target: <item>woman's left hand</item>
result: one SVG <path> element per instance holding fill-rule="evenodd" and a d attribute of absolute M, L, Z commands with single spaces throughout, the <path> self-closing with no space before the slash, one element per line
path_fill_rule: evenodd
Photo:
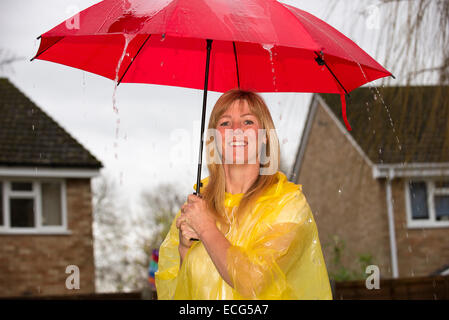
<path fill-rule="evenodd" d="M 181 207 L 181 215 L 180 219 L 186 222 L 199 236 L 201 238 L 205 231 L 209 230 L 215 226 L 215 220 L 212 214 L 209 210 L 205 201 L 196 195 L 192 194 L 188 196 L 187 203 Z"/>

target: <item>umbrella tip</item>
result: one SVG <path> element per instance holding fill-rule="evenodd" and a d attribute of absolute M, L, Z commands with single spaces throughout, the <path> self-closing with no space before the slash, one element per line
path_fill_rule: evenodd
<path fill-rule="evenodd" d="M 391 76 L 393 79 L 397 79 L 396 78 L 392 73 Z"/>

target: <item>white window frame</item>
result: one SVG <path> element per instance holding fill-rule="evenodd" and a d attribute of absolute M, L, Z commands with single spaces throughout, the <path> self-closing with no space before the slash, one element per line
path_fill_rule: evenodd
<path fill-rule="evenodd" d="M 412 178 L 404 179 L 405 197 L 406 210 L 407 222 L 407 227 L 411 229 L 416 228 L 445 228 L 449 227 L 449 221 L 440 221 L 436 220 L 436 215 L 434 201 L 434 195 L 449 195 L 449 188 L 435 188 L 435 181 L 441 181 L 443 178 L 416 178 Z M 427 190 L 427 203 L 429 219 L 412 219 L 411 196 L 409 188 L 409 182 L 425 182 Z"/>
<path fill-rule="evenodd" d="M 72 234 L 67 228 L 67 210 L 66 187 L 66 183 L 65 179 L 49 178 L 38 178 L 40 179 L 23 177 L 6 178 L 0 177 L 0 182 L 2 183 L 3 207 L 3 224 L 0 228 L 0 234 Z M 56 182 L 60 183 L 61 207 L 61 226 L 46 226 L 42 225 L 42 190 L 41 185 L 46 182 Z M 11 198 L 34 198 L 34 218 L 35 220 L 34 227 L 11 227 L 10 222 L 10 212 L 9 203 Z M 12 182 L 32 182 L 33 191 L 13 191 L 11 185 Z"/>

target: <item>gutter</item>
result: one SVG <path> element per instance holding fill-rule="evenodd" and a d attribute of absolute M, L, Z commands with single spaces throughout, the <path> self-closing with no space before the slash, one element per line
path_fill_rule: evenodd
<path fill-rule="evenodd" d="M 449 175 L 449 163 L 411 163 L 409 164 L 381 164 L 373 165 L 372 170 L 373 178 L 377 179 L 380 178 L 386 178 L 390 177 L 392 179 L 395 177 L 436 177 L 444 175 Z"/>
<path fill-rule="evenodd" d="M 391 260 L 392 270 L 392 274 L 395 279 L 399 277 L 398 268 L 397 249 L 396 242 L 395 229 L 394 216 L 394 212 L 392 200 L 392 191 L 391 182 L 394 177 L 389 176 L 386 180 L 386 200 L 387 204 L 388 224 L 389 229 L 390 247 Z"/>

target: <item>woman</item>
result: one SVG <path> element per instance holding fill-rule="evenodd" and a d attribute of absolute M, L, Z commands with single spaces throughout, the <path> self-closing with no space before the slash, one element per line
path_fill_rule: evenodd
<path fill-rule="evenodd" d="M 203 179 L 200 191 L 201 196 L 190 195 L 175 218 L 159 252 L 159 269 L 156 275 L 156 286 L 159 299 L 332 299 L 329 281 L 313 216 L 302 190 L 302 186 L 287 181 L 285 175 L 277 170 L 279 166 L 279 145 L 271 115 L 263 99 L 256 93 L 234 89 L 223 94 L 216 103 L 210 117 L 207 146 L 209 177 Z"/>

